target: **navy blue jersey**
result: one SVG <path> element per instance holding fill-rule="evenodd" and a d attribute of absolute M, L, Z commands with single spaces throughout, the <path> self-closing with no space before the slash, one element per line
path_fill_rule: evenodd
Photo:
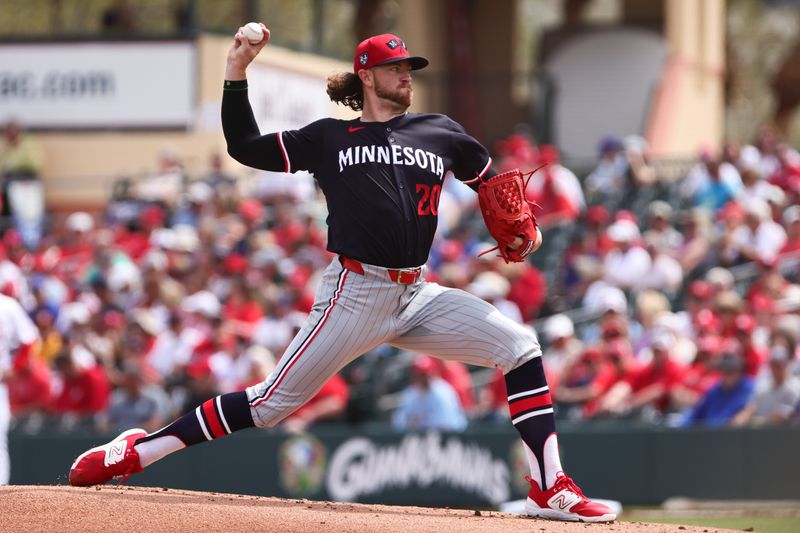
<path fill-rule="evenodd" d="M 244 164 L 266 170 L 289 172 L 304 170 L 313 174 L 326 198 L 329 214 L 328 249 L 369 264 L 394 268 L 419 266 L 427 261 L 437 224 L 439 200 L 443 181 L 449 174 L 474 186 L 488 175 L 491 159 L 486 149 L 464 131 L 460 125 L 444 115 L 407 113 L 385 122 L 364 122 L 353 120 L 322 119 L 297 130 L 285 131 L 261 136 L 255 123 L 246 92 L 241 84 L 225 90 L 223 100 L 223 127 L 230 154 Z"/>

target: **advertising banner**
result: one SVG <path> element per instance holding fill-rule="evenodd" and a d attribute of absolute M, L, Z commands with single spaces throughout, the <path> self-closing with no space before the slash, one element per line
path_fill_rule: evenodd
<path fill-rule="evenodd" d="M 520 480 L 523 486 L 527 464 L 517 465 L 519 460 L 525 461 L 520 441 L 511 434 L 484 436 L 473 434 L 458 434 L 430 432 L 405 434 L 365 434 L 344 438 L 319 438 L 311 434 L 302 434 L 289 437 L 279 445 L 277 473 L 282 495 L 348 502 L 372 502 L 402 504 L 429 502 L 439 505 L 453 504 L 492 507 L 526 492 L 517 488 Z"/>
<path fill-rule="evenodd" d="M 190 125 L 195 107 L 196 62 L 194 42 L 121 42 L 8 44 L 0 45 L 0 123 L 13 118 L 28 128 L 55 129 L 149 128 L 184 128 Z"/>

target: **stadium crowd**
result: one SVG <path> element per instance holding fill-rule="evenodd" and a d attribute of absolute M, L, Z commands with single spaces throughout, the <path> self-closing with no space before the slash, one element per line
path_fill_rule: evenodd
<path fill-rule="evenodd" d="M 800 328 L 800 154 L 763 128 L 753 145 L 727 144 L 720 154 L 705 150 L 687 170 L 667 177 L 658 163 L 649 160 L 646 143 L 639 137 L 601 139 L 597 164 L 582 180 L 560 162 L 558 150 L 517 132 L 495 146 L 496 169 L 545 167 L 533 175 L 526 192 L 534 203 L 546 244 L 527 263 L 507 264 L 493 254 L 480 254 L 492 247 L 476 207 L 476 194 L 455 180 L 446 181 L 439 203 L 440 225 L 426 276 L 445 285 L 463 288 L 493 303 L 502 313 L 538 329 L 543 344 L 545 365 L 559 417 L 574 420 L 624 419 L 681 426 L 692 424 L 725 425 L 800 423 L 800 362 L 796 353 Z M 137 426 L 152 430 L 214 395 L 237 390 L 265 379 L 309 312 L 320 272 L 334 256 L 326 251 L 325 209 L 311 176 L 268 174 L 244 188 L 242 179 L 224 173 L 222 156 L 212 156 L 206 175 L 189 177 L 175 152 L 165 149 L 152 176 L 118 183 L 104 213 L 76 212 L 51 216 L 34 247 L 11 225 L 0 238 L 0 290 L 21 302 L 39 329 L 41 340 L 30 357 L 18 358 L 8 383 L 14 423 L 21 430 L 90 428 L 98 432 Z M 476 369 L 382 346 L 349 365 L 281 427 L 298 431 L 320 421 L 388 421 L 396 428 L 461 430 L 471 423 L 488 423 L 508 416 L 504 381 L 498 371 Z"/>

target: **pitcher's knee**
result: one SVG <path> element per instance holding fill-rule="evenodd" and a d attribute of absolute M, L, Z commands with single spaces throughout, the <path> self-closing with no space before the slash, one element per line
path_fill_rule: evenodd
<path fill-rule="evenodd" d="M 542 353 L 541 347 L 535 332 L 530 328 L 525 328 L 525 332 L 517 337 L 517 341 L 511 346 L 497 366 L 505 373 L 506 373 L 522 365 L 528 361 L 537 357 L 541 357 Z"/>
<path fill-rule="evenodd" d="M 252 418 L 256 427 L 261 428 L 271 428 L 279 423 L 311 398 L 309 394 L 286 393 L 281 390 L 270 390 L 266 381 L 247 388 L 248 400 L 250 404 Z"/>

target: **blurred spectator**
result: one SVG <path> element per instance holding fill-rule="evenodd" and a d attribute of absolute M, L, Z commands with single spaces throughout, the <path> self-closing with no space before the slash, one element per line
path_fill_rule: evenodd
<path fill-rule="evenodd" d="M 231 285 L 229 293 L 222 309 L 222 315 L 234 331 L 249 339 L 252 335 L 257 323 L 261 321 L 264 316 L 264 312 L 261 304 L 257 298 L 257 293 L 248 289 L 244 279 L 236 277 L 242 274 L 246 268 L 246 257 L 235 255 L 229 255 L 224 262 L 224 266 L 234 279 Z"/>
<path fill-rule="evenodd" d="M 765 179 L 760 165 L 761 161 L 761 155 L 759 149 L 752 145 L 746 145 L 740 148 L 738 156 L 734 156 L 728 161 L 737 167 L 744 187 L 740 196 L 742 199 L 758 197 L 766 200 L 768 198 L 770 185 Z"/>
<path fill-rule="evenodd" d="M 563 314 L 557 314 L 547 318 L 542 327 L 542 333 L 546 342 L 546 347 L 543 352 L 542 359 L 549 385 L 552 391 L 557 389 L 562 376 L 569 373 L 570 369 L 578 360 L 584 350 L 584 345 L 575 335 L 574 325 L 571 319 Z"/>
<path fill-rule="evenodd" d="M 765 300 L 773 302 L 781 298 L 790 283 L 783 276 L 778 266 L 778 259 L 770 261 L 760 261 L 757 263 L 758 269 L 758 275 L 752 282 L 746 292 L 745 298 L 750 306 L 759 305 L 759 299 Z"/>
<path fill-rule="evenodd" d="M 396 431 L 412 430 L 417 431 L 435 430 L 448 431 L 461 431 L 466 428 L 467 420 L 459 402 L 457 394 L 452 387 L 438 375 L 435 363 L 428 356 L 420 356 L 413 363 L 411 369 L 411 384 L 402 392 L 399 404 L 392 416 L 392 425 Z"/>
<path fill-rule="evenodd" d="M 800 404 L 800 377 L 791 375 L 790 368 L 794 354 L 781 345 L 777 345 L 772 348 L 769 360 L 769 369 L 771 376 L 769 384 L 757 390 L 746 407 L 736 415 L 733 421 L 734 425 L 761 425 L 785 423 L 790 420 L 795 411 Z"/>
<path fill-rule="evenodd" d="M 718 320 L 712 310 L 712 302 L 713 292 L 710 285 L 704 280 L 693 280 L 688 286 L 683 301 L 683 310 L 676 312 L 676 321 L 683 335 L 695 338 L 699 336 L 700 330 L 718 330 Z"/>
<path fill-rule="evenodd" d="M 18 122 L 12 120 L 7 123 L 4 128 L 2 142 L 0 146 L 0 173 L 3 180 L 5 192 L 8 180 L 19 179 L 28 179 L 38 177 L 43 163 L 43 155 L 38 142 L 33 136 L 24 132 Z M 7 203 L 4 197 L 4 205 Z"/>
<path fill-rule="evenodd" d="M 43 186 L 38 180 L 43 164 L 43 155 L 37 140 L 29 134 L 25 133 L 17 122 L 11 120 L 4 127 L 3 136 L 0 140 L 0 229 L 5 230 L 13 227 L 21 232 L 24 243 L 32 247 L 38 245 L 43 227 L 45 206 Z"/>
<path fill-rule="evenodd" d="M 55 414 L 63 417 L 60 421 L 63 427 L 68 428 L 76 424 L 87 423 L 94 426 L 94 417 L 104 411 L 108 405 L 110 390 L 110 384 L 104 368 L 93 361 L 90 354 L 80 355 L 80 352 L 70 352 L 64 351 L 56 358 L 55 365 L 57 371 L 54 397 L 52 409 Z"/>
<path fill-rule="evenodd" d="M 522 321 L 529 322 L 538 317 L 550 293 L 544 276 L 541 271 L 528 262 L 502 264 L 498 262 L 497 267 L 498 272 L 509 280 L 511 284 L 506 299 L 516 305 L 520 312 Z"/>
<path fill-rule="evenodd" d="M 651 203 L 647 209 L 647 216 L 648 226 L 643 235 L 643 239 L 646 243 L 651 244 L 668 253 L 673 254 L 680 246 L 683 240 L 681 233 L 672 225 L 673 211 L 672 207 L 666 202 L 658 200 Z"/>
<path fill-rule="evenodd" d="M 682 425 L 687 426 L 691 425 L 724 426 L 730 424 L 749 402 L 754 390 L 754 380 L 744 374 L 744 363 L 737 351 L 728 351 L 721 356 L 716 367 L 721 374 L 719 382 L 710 389 L 700 400 L 697 404 L 686 413 Z"/>
<path fill-rule="evenodd" d="M 475 409 L 476 403 L 473 387 L 472 378 L 466 365 L 458 361 L 451 360 L 447 360 L 431 357 L 437 368 L 437 370 L 442 379 L 451 385 L 458 396 L 460 404 L 465 413 L 469 414 Z"/>
<path fill-rule="evenodd" d="M 624 289 L 632 289 L 640 287 L 641 282 L 649 271 L 652 265 L 651 257 L 648 253 L 639 243 L 640 235 L 639 230 L 635 223 L 629 220 L 617 220 L 608 229 L 608 234 L 615 244 L 615 248 L 608 252 L 603 263 L 603 280 L 615 286 Z"/>
<path fill-rule="evenodd" d="M 547 165 L 533 174 L 526 190 L 526 196 L 528 200 L 537 204 L 540 208 L 535 210 L 539 226 L 543 229 L 569 222 L 574 221 L 585 208 L 586 204 L 580 184 L 574 173 L 559 163 L 559 153 L 553 145 L 542 145 L 540 149 L 541 163 Z"/>
<path fill-rule="evenodd" d="M 51 388 L 52 374 L 47 364 L 41 358 L 35 356 L 28 358 L 27 364 L 19 364 L 7 383 L 11 415 L 18 420 L 30 420 L 34 417 L 39 417 L 38 423 L 33 419 L 35 424 L 41 423 L 41 417 L 49 410 L 51 401 Z"/>
<path fill-rule="evenodd" d="M 753 144 L 759 150 L 761 158 L 759 164 L 762 175 L 769 177 L 773 175 L 780 167 L 780 163 L 778 159 L 778 140 L 777 133 L 773 126 L 769 125 L 763 125 L 759 127 Z"/>
<path fill-rule="evenodd" d="M 681 193 L 685 198 L 690 199 L 693 205 L 702 206 L 712 211 L 718 209 L 737 196 L 742 188 L 741 178 L 736 168 L 729 162 L 720 161 L 718 157 L 709 151 L 705 151 L 701 155 L 697 164 L 691 169 L 681 185 Z"/>
<path fill-rule="evenodd" d="M 800 159 L 796 150 L 784 143 L 776 144 L 774 153 L 775 167 L 773 171 L 767 175 L 770 183 L 779 187 L 788 193 L 793 193 L 797 191 L 800 184 Z"/>
<path fill-rule="evenodd" d="M 597 415 L 602 399 L 606 393 L 627 375 L 635 371 L 639 365 L 633 358 L 628 344 L 621 341 L 614 341 L 609 343 L 601 350 L 590 348 L 583 353 L 580 360 L 574 368 L 575 372 L 571 370 L 565 381 L 554 393 L 554 398 L 560 407 L 567 407 L 567 417 L 574 417 L 591 418 Z"/>
<path fill-rule="evenodd" d="M 751 315 L 744 313 L 740 313 L 735 319 L 733 323 L 735 340 L 741 347 L 742 358 L 744 363 L 744 371 L 747 376 L 753 377 L 757 376 L 762 366 L 768 358 L 768 354 L 765 347 L 756 345 L 754 341 L 754 332 L 757 326 L 755 319 Z"/>
<path fill-rule="evenodd" d="M 290 415 L 283 423 L 287 431 L 301 431 L 316 423 L 323 421 L 341 420 L 346 410 L 349 394 L 349 386 L 341 375 L 337 374 L 329 379 L 314 397 Z"/>
<path fill-rule="evenodd" d="M 605 352 L 595 347 L 587 347 L 578 357 L 573 365 L 561 374 L 558 387 L 551 391 L 559 413 L 559 417 L 566 418 L 579 418 L 582 414 L 582 410 L 585 403 L 597 399 L 604 391 L 597 383 L 605 380 L 601 377 L 609 373 L 604 371 L 608 366 Z"/>
<path fill-rule="evenodd" d="M 692 278 L 703 269 L 708 258 L 711 242 L 709 237 L 710 227 L 710 217 L 707 209 L 698 207 L 690 210 L 682 216 L 681 221 L 683 240 L 673 255 L 681 265 L 685 277 Z"/>
<path fill-rule="evenodd" d="M 785 210 L 783 214 L 783 221 L 787 236 L 786 241 L 778 254 L 782 255 L 794 253 L 800 251 L 800 205 L 792 205 Z"/>
<path fill-rule="evenodd" d="M 734 322 L 744 308 L 743 301 L 741 297 L 734 290 L 724 290 L 716 295 L 713 300 L 713 312 L 721 335 L 727 339 L 735 338 L 737 327 Z"/>
<path fill-rule="evenodd" d="M 490 271 L 479 273 L 474 279 L 466 288 L 467 291 L 480 298 L 492 304 L 504 315 L 519 323 L 523 321 L 519 308 L 517 305 L 506 298 L 511 288 L 509 281 L 496 272 Z"/>
<path fill-rule="evenodd" d="M 637 295 L 635 299 L 635 318 L 639 326 L 640 335 L 632 339 L 634 353 L 640 359 L 640 352 L 649 348 L 653 335 L 656 330 L 656 318 L 663 314 L 670 311 L 670 304 L 664 293 L 654 290 L 644 290 Z M 645 360 L 650 360 L 648 356 Z"/>
<path fill-rule="evenodd" d="M 598 148 L 600 159 L 597 166 L 584 180 L 585 191 L 590 203 L 610 205 L 614 207 L 618 206 L 625 192 L 625 176 L 628 166 L 623 150 L 623 143 L 617 138 L 610 135 L 601 139 Z"/>
<path fill-rule="evenodd" d="M 101 432 L 110 432 L 123 431 L 127 428 L 135 427 L 143 429 L 149 433 L 161 428 L 172 414 L 168 397 L 160 387 L 145 383 L 142 371 L 134 364 L 129 364 L 121 371 L 119 386 L 111 393 L 107 409 L 98 418 L 97 430 Z"/>
<path fill-rule="evenodd" d="M 653 201 L 659 192 L 658 179 L 655 169 L 650 163 L 648 153 L 649 147 L 647 141 L 639 135 L 628 135 L 623 139 L 624 151 L 628 167 L 625 176 L 625 193 L 621 207 L 630 209 L 637 213 L 643 212 L 645 206 Z"/>
<path fill-rule="evenodd" d="M 607 332 L 609 326 L 613 326 L 620 333 L 628 333 L 628 319 L 627 315 L 628 305 L 625 293 L 617 287 L 601 282 L 595 282 L 587 291 L 583 301 L 583 308 L 588 314 L 599 316 L 599 320 L 584 329 L 580 339 L 589 344 L 599 341 Z"/>
<path fill-rule="evenodd" d="M 59 243 L 59 258 L 56 269 L 61 276 L 78 276 L 83 275 L 98 254 L 94 242 L 95 220 L 88 212 L 72 212 L 63 223 L 65 231 Z"/>
<path fill-rule="evenodd" d="M 208 172 L 203 176 L 202 180 L 209 185 L 216 192 L 226 191 L 235 187 L 237 180 L 233 175 L 226 172 L 223 167 L 223 157 L 218 153 L 213 153 L 210 157 Z"/>
<path fill-rule="evenodd" d="M 707 271 L 703 279 L 708 283 L 712 293 L 715 297 L 723 293 L 729 293 L 735 291 L 735 278 L 729 269 L 719 266 L 715 266 Z"/>
<path fill-rule="evenodd" d="M 539 154 L 535 142 L 528 132 L 516 132 L 497 142 L 496 149 L 498 172 L 504 172 L 512 169 L 517 168 L 524 172 L 537 166 L 539 158 Z"/>
<path fill-rule="evenodd" d="M 746 211 L 745 224 L 736 229 L 732 237 L 742 260 L 751 261 L 774 261 L 787 241 L 787 235 L 782 226 L 772 220 L 771 211 L 766 201 L 754 198 L 748 200 L 745 210 Z"/>
<path fill-rule="evenodd" d="M 675 336 L 665 331 L 661 331 L 653 336 L 651 343 L 652 360 L 647 364 L 626 374 L 621 381 L 614 385 L 600 401 L 598 408 L 599 413 L 618 416 L 623 415 L 643 416 L 647 418 L 665 414 L 669 410 L 672 391 L 682 380 L 686 371 L 685 367 L 674 360 L 670 354 L 675 342 Z"/>
<path fill-rule="evenodd" d="M 508 395 L 504 376 L 501 370 L 497 369 L 492 373 L 491 378 L 485 385 L 479 389 L 476 407 L 473 411 L 472 415 L 475 420 L 479 422 L 494 423 L 507 423 L 510 415 L 507 397 Z"/>
<path fill-rule="evenodd" d="M 199 358 L 190 362 L 181 374 L 182 379 L 181 384 L 181 401 L 175 412 L 188 412 L 194 409 L 209 399 L 220 394 L 220 392 L 216 387 L 216 382 L 212 373 L 207 358 Z"/>
<path fill-rule="evenodd" d="M 707 333 L 697 339 L 697 349 L 694 359 L 690 364 L 681 382 L 674 387 L 671 392 L 673 406 L 679 409 L 689 408 L 697 404 L 702 397 L 719 381 L 718 360 L 719 352 L 722 346 L 722 340 L 712 333 Z"/>
<path fill-rule="evenodd" d="M 601 277 L 603 261 L 607 253 L 614 248 L 615 244 L 608 235 L 607 230 L 610 217 L 606 208 L 600 204 L 589 208 L 586 212 L 571 245 L 567 249 L 564 255 L 563 266 L 564 274 L 560 280 L 563 285 L 567 304 L 572 305 L 582 298 L 589 285 Z"/>
<path fill-rule="evenodd" d="M 187 179 L 185 171 L 179 155 L 176 149 L 170 146 L 164 146 L 159 150 L 156 170 L 139 180 L 136 185 L 135 194 L 137 199 L 147 202 L 155 202 L 169 208 L 175 207 Z"/>
<path fill-rule="evenodd" d="M 171 220 L 171 226 L 186 225 L 196 228 L 200 228 L 202 219 L 209 216 L 212 208 L 211 203 L 214 198 L 214 190 L 208 183 L 201 181 L 196 181 L 188 185 L 185 195 L 181 195 Z"/>
<path fill-rule="evenodd" d="M 675 295 L 681 286 L 683 281 L 683 271 L 679 262 L 675 259 L 658 243 L 645 241 L 645 249 L 650 258 L 650 267 L 640 280 L 638 284 L 638 289 L 648 289 L 660 291 L 671 297 Z"/>

